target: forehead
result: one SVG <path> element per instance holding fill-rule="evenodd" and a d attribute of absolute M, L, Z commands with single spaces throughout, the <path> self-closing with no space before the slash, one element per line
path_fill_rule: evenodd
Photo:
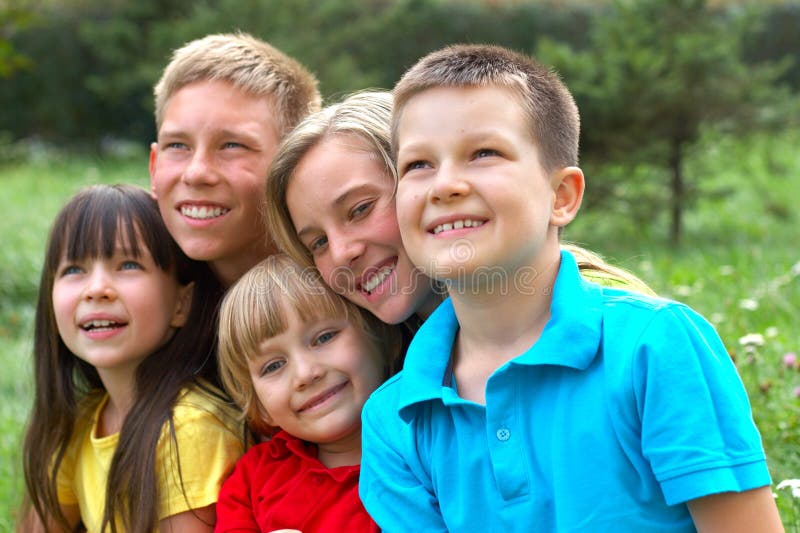
<path fill-rule="evenodd" d="M 485 136 L 491 134 L 523 134 L 529 137 L 530 130 L 526 113 L 516 93 L 508 88 L 497 86 L 470 86 L 466 87 L 433 87 L 410 96 L 397 119 L 396 125 L 398 148 L 402 149 L 411 146 L 419 139 L 436 139 L 444 132 L 458 137 Z"/>
<path fill-rule="evenodd" d="M 257 131 L 267 128 L 277 132 L 278 119 L 273 97 L 269 95 L 255 95 L 234 86 L 231 82 L 220 80 L 200 80 L 185 85 L 173 92 L 165 104 L 163 121 L 159 133 L 167 133 L 173 130 L 210 128 L 221 129 L 230 128 L 234 129 L 247 128 Z"/>
<path fill-rule="evenodd" d="M 327 205 L 335 206 L 346 203 L 347 197 L 362 189 L 377 190 L 393 189 L 393 182 L 383 162 L 370 148 L 368 142 L 353 134 L 343 134 L 328 137 L 311 148 L 301 159 L 294 170 L 287 186 L 286 200 L 291 213 L 304 205 L 313 211 L 319 212 Z"/>

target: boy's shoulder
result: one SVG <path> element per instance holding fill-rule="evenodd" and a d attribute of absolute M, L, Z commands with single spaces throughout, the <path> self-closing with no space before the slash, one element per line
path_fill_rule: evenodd
<path fill-rule="evenodd" d="M 400 370 L 399 372 L 389 378 L 376 389 L 371 395 L 367 402 L 368 404 L 372 398 L 387 398 L 395 396 L 399 393 L 403 379 L 404 371 Z"/>

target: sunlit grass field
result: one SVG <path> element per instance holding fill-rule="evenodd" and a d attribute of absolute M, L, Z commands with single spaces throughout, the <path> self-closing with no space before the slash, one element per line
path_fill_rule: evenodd
<path fill-rule="evenodd" d="M 701 191 L 715 191 L 715 195 L 698 196 L 698 204 L 687 213 L 684 240 L 679 248 L 666 243 L 667 222 L 658 216 L 647 225 L 632 222 L 623 210 L 584 210 L 565 233 L 566 240 L 576 242 L 635 272 L 660 294 L 688 303 L 715 324 L 738 368 L 749 393 L 756 421 L 761 431 L 775 485 L 785 479 L 800 478 L 800 366 L 796 358 L 800 356 L 800 218 L 797 207 L 800 191 L 800 130 L 775 135 L 757 136 L 743 140 L 709 137 L 693 152 L 686 169 L 689 175 L 697 177 Z M 23 486 L 20 462 L 21 439 L 31 398 L 31 355 L 32 317 L 47 230 L 58 208 L 80 187 L 98 182 L 148 184 L 146 152 L 102 158 L 38 151 L 15 163 L 0 163 L 0 183 L 8 212 L 0 226 L 0 409 L 0 531 L 11 531 Z M 796 532 L 800 521 L 800 502 L 787 490 L 775 490 L 787 530 Z M 588 188 L 594 176 L 587 175 Z"/>

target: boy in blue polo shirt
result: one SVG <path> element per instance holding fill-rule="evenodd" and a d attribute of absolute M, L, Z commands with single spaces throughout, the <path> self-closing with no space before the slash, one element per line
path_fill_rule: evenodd
<path fill-rule="evenodd" d="M 409 348 L 403 370 L 373 394 L 363 410 L 363 451 L 360 493 L 367 510 L 385 531 L 695 531 L 782 531 L 760 438 L 751 416 L 748 399 L 729 356 L 711 325 L 685 305 L 582 281 L 572 255 L 559 249 L 559 231 L 576 216 L 584 190 L 584 177 L 577 165 L 579 118 L 572 96 L 555 74 L 526 57 L 496 46 L 450 46 L 423 58 L 396 85 L 393 131 L 399 178 L 396 209 L 408 256 L 428 275 L 446 284 L 450 296 L 422 326 Z"/>

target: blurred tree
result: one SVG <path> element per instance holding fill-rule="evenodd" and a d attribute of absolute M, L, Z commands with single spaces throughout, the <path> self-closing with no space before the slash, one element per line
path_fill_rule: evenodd
<path fill-rule="evenodd" d="M 589 37 L 589 47 L 577 52 L 567 45 L 544 39 L 538 48 L 539 58 L 553 65 L 561 72 L 579 104 L 583 122 L 582 144 L 585 160 L 605 172 L 605 184 L 593 179 L 588 190 L 590 206 L 621 199 L 635 203 L 634 213 L 650 218 L 664 206 L 664 191 L 668 195 L 669 238 L 676 245 L 681 239 L 683 211 L 697 198 L 696 177 L 684 175 L 685 154 L 705 127 L 750 128 L 758 125 L 785 94 L 775 87 L 775 82 L 787 66 L 786 62 L 751 65 L 743 61 L 742 44 L 758 20 L 755 13 L 740 8 L 712 10 L 704 0 L 617 0 L 609 11 L 595 21 Z M 619 160 L 615 171 L 606 163 L 610 158 Z"/>
<path fill-rule="evenodd" d="M 12 5 L 5 2 L 0 2 L 0 78 L 9 78 L 18 70 L 30 67 L 30 59 L 16 50 L 12 44 L 11 39 L 16 33 L 31 24 L 34 14 L 26 2 L 18 2 Z"/>

